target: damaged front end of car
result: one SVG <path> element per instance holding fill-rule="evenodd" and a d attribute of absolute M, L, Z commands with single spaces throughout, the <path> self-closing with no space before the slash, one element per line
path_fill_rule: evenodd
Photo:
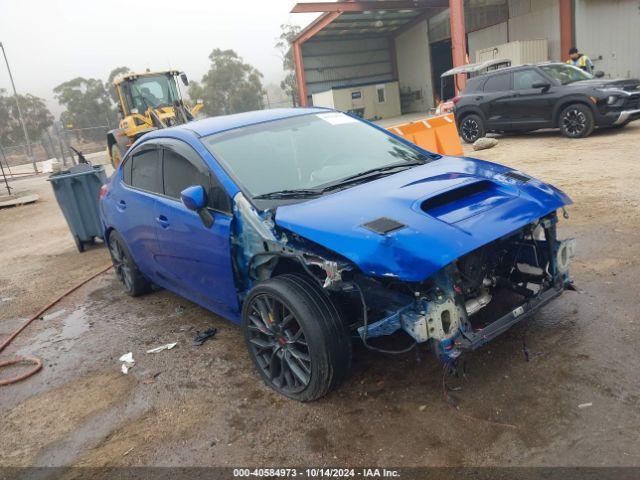
<path fill-rule="evenodd" d="M 394 306 L 390 309 L 380 308 L 368 316 L 372 320 L 356 329 L 365 343 L 372 338 L 389 335 L 403 329 L 417 344 L 431 341 L 438 357 L 445 362 L 453 360 L 463 352 L 477 349 L 527 317 L 567 289 L 573 288 L 568 268 L 575 249 L 575 239 L 559 241 L 556 236 L 557 215 L 552 213 L 507 236 L 494 241 L 455 260 L 421 283 L 402 283 L 368 279 L 360 287 L 364 304 L 375 305 L 381 289 L 393 293 Z"/>
<path fill-rule="evenodd" d="M 387 353 L 403 352 L 421 343 L 431 342 L 434 351 L 443 363 L 455 360 L 462 352 L 475 350 L 521 321 L 572 286 L 568 266 L 575 250 L 575 240 L 558 240 L 556 230 L 558 219 L 557 213 L 553 211 L 452 260 L 423 280 L 406 279 L 392 273 L 380 275 L 367 272 L 353 261 L 291 230 L 277 224 L 275 210 L 257 211 L 242 193 L 235 196 L 234 266 L 240 292 L 247 292 L 257 283 L 282 273 L 298 272 L 315 279 L 342 313 L 346 326 L 370 348 Z M 406 347 L 396 350 L 381 349 L 378 338 L 400 333 L 408 335 Z M 391 242 L 394 231 L 381 235 L 381 242 Z M 422 248 L 430 249 L 429 239 L 425 237 Z"/>

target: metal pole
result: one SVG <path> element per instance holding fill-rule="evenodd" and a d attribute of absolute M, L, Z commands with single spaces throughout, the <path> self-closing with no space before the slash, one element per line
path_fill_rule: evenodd
<path fill-rule="evenodd" d="M 1 161 L 0 162 L 0 170 L 4 180 L 8 194 L 9 195 L 11 195 L 11 190 L 9 186 L 7 178 L 5 173 L 4 168 Z"/>
<path fill-rule="evenodd" d="M 35 172 L 38 173 L 37 166 L 32 154 L 31 146 L 28 134 L 21 110 L 19 100 L 12 74 L 10 68 L 7 56 L 2 42 L 0 42 L 0 49 L 2 49 L 3 54 L 13 91 L 18 113 L 19 120 L 23 130 L 26 141 L 27 149 L 27 154 L 30 158 L 32 162 Z"/>
<path fill-rule="evenodd" d="M 0 154 L 5 163 L 11 177 L 12 176 L 14 175 L 12 174 L 8 160 L 4 152 L 4 150 L 1 144 L 0 145 Z M 1 159 L 0 161 L 1 163 Z"/>

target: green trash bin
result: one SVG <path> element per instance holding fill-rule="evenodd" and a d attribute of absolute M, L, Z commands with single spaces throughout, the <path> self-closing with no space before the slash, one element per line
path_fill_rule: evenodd
<path fill-rule="evenodd" d="M 56 199 L 68 224 L 70 230 L 74 238 L 78 251 L 83 253 L 85 244 L 94 242 L 95 238 L 103 239 L 103 230 L 99 215 L 99 194 L 101 186 L 106 183 L 107 179 L 103 166 L 93 166 L 87 163 L 81 163 L 67 170 L 52 174 L 47 180 L 51 183 Z"/>

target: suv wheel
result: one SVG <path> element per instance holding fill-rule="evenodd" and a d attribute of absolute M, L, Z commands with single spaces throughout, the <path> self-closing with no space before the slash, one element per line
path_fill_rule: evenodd
<path fill-rule="evenodd" d="M 351 345 L 348 333 L 337 310 L 327 295 L 317 284 L 299 275 L 281 275 L 260 283 L 252 289 L 243 304 L 242 325 L 247 346 L 254 365 L 267 385 L 287 397 L 301 401 L 310 401 L 323 397 L 330 389 L 338 387 L 349 369 L 351 356 Z"/>
<path fill-rule="evenodd" d="M 109 250 L 116 275 L 122 284 L 126 293 L 133 297 L 141 295 L 150 291 L 151 287 L 151 283 L 144 277 L 133 260 L 121 236 L 117 232 L 112 231 L 109 236 Z"/>
<path fill-rule="evenodd" d="M 588 106 L 581 104 L 573 104 L 563 109 L 559 118 L 559 127 L 563 135 L 569 138 L 582 138 L 591 134 L 594 128 L 594 121 L 593 114 Z"/>
<path fill-rule="evenodd" d="M 486 130 L 482 118 L 475 114 L 471 114 L 462 118 L 460 125 L 460 134 L 463 140 L 467 143 L 473 143 L 480 138 L 485 136 Z"/>

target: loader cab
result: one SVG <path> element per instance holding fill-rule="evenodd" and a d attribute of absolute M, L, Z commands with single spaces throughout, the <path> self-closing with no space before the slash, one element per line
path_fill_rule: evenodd
<path fill-rule="evenodd" d="M 141 75 L 131 75 L 123 78 L 116 86 L 120 99 L 120 103 L 123 107 L 123 116 L 127 116 L 135 113 L 135 111 L 142 114 L 150 108 L 154 110 L 167 107 L 172 107 L 176 101 L 180 101 L 180 96 L 176 82 L 174 72 L 168 72 L 163 74 Z"/>

